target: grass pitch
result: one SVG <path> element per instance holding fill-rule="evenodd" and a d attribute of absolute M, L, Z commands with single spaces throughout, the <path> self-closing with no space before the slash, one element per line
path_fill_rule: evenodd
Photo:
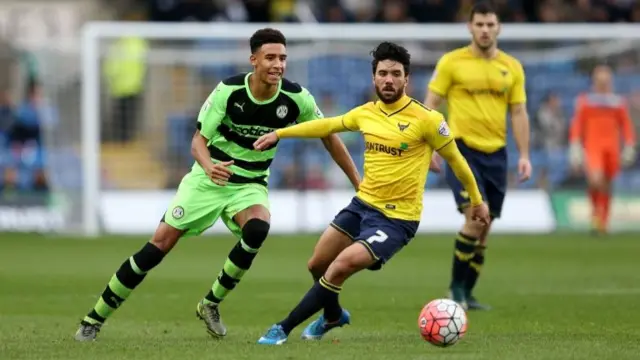
<path fill-rule="evenodd" d="M 93 305 L 97 297 L 121 262 L 142 246 L 146 239 L 113 237 L 94 240 L 79 240 L 3 234 L 0 238 L 0 360 L 35 359 L 254 359 L 258 360 L 329 359 L 505 359 L 514 360 L 537 359 L 637 359 L 640 353 L 640 276 L 638 261 L 640 238 L 636 235 L 619 235 L 604 239 L 577 235 L 525 236 L 493 236 L 487 255 L 487 264 L 477 290 L 478 297 L 496 307 L 489 313 L 469 313 L 469 332 L 457 346 L 444 349 L 434 347 L 421 340 L 417 326 L 417 316 L 422 306 L 431 299 L 442 297 L 448 284 L 453 236 L 418 237 L 380 272 L 362 272 L 347 282 L 340 300 L 352 313 L 353 325 L 333 331 L 321 342 L 304 342 L 299 339 L 301 328 L 295 330 L 286 344 L 280 347 L 264 347 L 254 344 L 271 324 L 284 317 L 310 287 L 311 281 L 305 267 L 315 242 L 316 236 L 271 237 L 248 274 L 222 305 L 222 316 L 230 331 L 225 340 L 217 341 L 210 338 L 194 314 L 196 302 L 208 291 L 234 241 L 231 237 L 185 239 L 142 284 L 105 325 L 97 342 L 77 343 L 72 339 L 79 321 Z"/>

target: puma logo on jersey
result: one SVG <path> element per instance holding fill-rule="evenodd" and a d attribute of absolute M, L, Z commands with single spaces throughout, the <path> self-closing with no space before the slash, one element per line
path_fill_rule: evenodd
<path fill-rule="evenodd" d="M 244 112 L 243 108 L 245 104 L 245 103 L 240 104 L 236 102 L 234 104 L 235 107 L 239 108 L 241 112 Z"/>

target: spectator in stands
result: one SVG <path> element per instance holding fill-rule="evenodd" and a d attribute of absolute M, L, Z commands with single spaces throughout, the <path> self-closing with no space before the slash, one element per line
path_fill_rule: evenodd
<path fill-rule="evenodd" d="M 45 143 L 43 139 L 43 127 L 54 126 L 57 121 L 55 110 L 44 101 L 40 84 L 36 79 L 31 79 L 28 84 L 25 98 L 16 111 L 16 116 L 7 136 L 12 156 L 10 178 L 14 179 L 19 187 L 38 190 L 46 190 L 48 186 L 45 174 Z"/>
<path fill-rule="evenodd" d="M 112 133 L 106 132 L 107 137 L 111 136 L 117 142 L 127 142 L 133 140 L 139 120 L 138 115 L 146 80 L 146 63 L 145 58 L 148 48 L 147 41 L 143 38 L 128 36 L 117 39 L 111 46 L 105 59 L 103 71 L 109 93 L 113 104 L 111 108 L 111 126 L 107 127 L 112 130 Z M 136 15 L 131 15 L 130 20 L 137 19 Z"/>
<path fill-rule="evenodd" d="M 147 0 L 149 17 L 151 21 L 177 22 L 186 21 L 198 21 L 207 22 L 212 20 L 221 12 L 216 5 L 216 1 L 206 0 Z"/>
<path fill-rule="evenodd" d="M 332 11 L 338 14 L 342 11 L 348 21 L 367 22 L 372 22 L 377 13 L 377 0 L 316 0 L 320 5 L 331 4 L 329 7 L 333 9 Z"/>
<path fill-rule="evenodd" d="M 8 40 L 0 38 L 0 89 L 11 91 L 11 90 L 17 89 L 16 84 L 17 86 L 21 73 L 19 70 L 20 64 L 20 54 Z"/>
<path fill-rule="evenodd" d="M 553 23 L 562 22 L 564 13 L 560 5 L 555 4 L 552 2 L 545 2 L 538 5 L 537 11 L 537 18 L 540 22 L 549 23 Z"/>
<path fill-rule="evenodd" d="M 567 119 L 563 112 L 560 97 L 555 93 L 551 92 L 546 95 L 536 115 L 536 117 L 542 148 L 547 152 L 555 152 L 563 150 L 567 144 Z"/>
<path fill-rule="evenodd" d="M 636 90 L 631 93 L 629 97 L 629 110 L 630 116 L 633 122 L 635 130 L 635 134 L 640 134 L 640 90 Z M 640 169 L 640 157 L 637 157 L 635 167 Z"/>
<path fill-rule="evenodd" d="M 368 13 L 362 14 L 362 10 L 357 6 L 353 9 L 349 9 L 342 5 L 341 0 L 328 0 L 324 1 L 316 1 L 316 13 L 319 20 L 323 22 L 332 23 L 341 23 L 370 20 L 375 12 L 375 5 L 367 8 Z M 354 5 L 360 5 L 363 2 L 355 1 Z M 369 1 L 363 1 L 365 4 Z"/>
<path fill-rule="evenodd" d="M 3 189 L 6 184 L 13 184 L 15 181 L 15 177 L 12 178 L 13 172 L 7 170 L 9 150 L 8 141 L 9 131 L 15 120 L 15 110 L 10 97 L 9 91 L 5 90 L 5 91 L 0 92 L 0 177 L 1 175 L 0 185 Z"/>
<path fill-rule="evenodd" d="M 629 20 L 632 22 L 636 22 L 636 23 L 640 22 L 640 2 L 638 2 L 630 9 Z"/>
<path fill-rule="evenodd" d="M 376 22 L 393 23 L 401 23 L 414 22 L 415 20 L 409 16 L 408 11 L 408 6 L 406 1 L 400 0 L 383 0 L 382 5 L 376 17 Z"/>
<path fill-rule="evenodd" d="M 302 184 L 302 188 L 306 190 L 323 190 L 329 188 L 329 184 L 325 177 L 325 172 L 323 168 L 322 164 L 312 164 L 306 167 L 304 183 Z"/>
<path fill-rule="evenodd" d="M 271 21 L 276 22 L 297 22 L 296 7 L 296 0 L 278 0 L 276 1 L 266 1 L 269 3 L 270 17 Z"/>
<path fill-rule="evenodd" d="M 415 20 L 419 22 L 451 22 L 454 20 L 454 16 L 457 9 L 456 2 L 444 0 L 411 0 L 409 7 L 409 13 L 414 14 Z"/>
<path fill-rule="evenodd" d="M 295 162 L 291 162 L 284 167 L 281 171 L 281 176 L 278 180 L 274 187 L 278 189 L 297 189 L 301 186 L 298 185 L 302 182 L 302 177 L 300 168 Z"/>
<path fill-rule="evenodd" d="M 535 119 L 536 135 L 537 142 L 540 146 L 543 156 L 545 165 L 541 169 L 539 180 L 541 181 L 543 186 L 549 185 L 553 185 L 562 180 L 563 172 L 566 167 L 565 160 L 565 155 L 567 143 L 567 136 L 568 122 L 566 117 L 562 110 L 562 106 L 560 98 L 556 93 L 549 93 L 545 97 L 537 112 Z"/>
<path fill-rule="evenodd" d="M 11 98 L 9 91 L 5 90 L 0 92 L 0 148 L 6 147 L 7 143 L 7 139 L 8 133 L 11 127 L 15 121 L 15 110 Z"/>

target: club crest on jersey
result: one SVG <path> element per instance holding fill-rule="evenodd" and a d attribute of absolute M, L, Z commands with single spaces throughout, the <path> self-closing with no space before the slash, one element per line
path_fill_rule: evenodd
<path fill-rule="evenodd" d="M 438 131 L 439 134 L 446 137 L 450 136 L 450 130 L 447 123 L 443 120 L 439 126 Z"/>
<path fill-rule="evenodd" d="M 184 215 L 184 209 L 180 206 L 176 206 L 172 211 L 172 216 L 173 218 L 178 219 L 182 218 Z"/>
<path fill-rule="evenodd" d="M 288 107 L 285 105 L 280 105 L 276 110 L 276 114 L 278 118 L 282 119 L 286 117 L 288 113 Z"/>
<path fill-rule="evenodd" d="M 402 132 L 408 128 L 410 124 L 410 123 L 405 124 L 397 123 L 397 125 L 400 131 Z"/>

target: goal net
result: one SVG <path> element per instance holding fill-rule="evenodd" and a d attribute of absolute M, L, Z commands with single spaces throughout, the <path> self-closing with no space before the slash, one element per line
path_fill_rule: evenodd
<path fill-rule="evenodd" d="M 65 141 L 53 145 L 64 147 L 73 143 L 70 139 L 79 136 L 81 147 L 77 148 L 82 177 L 71 171 L 67 160 L 60 164 L 52 163 L 50 170 L 59 176 L 79 176 L 81 189 L 59 188 L 66 196 L 68 228 L 94 235 L 102 231 L 140 232 L 142 228 L 155 227 L 181 178 L 191 166 L 190 143 L 198 110 L 213 87 L 225 77 L 250 69 L 248 39 L 254 31 L 263 26 L 252 24 L 197 24 L 91 23 L 85 29 L 82 45 L 82 110 L 78 132 L 74 126 L 57 129 L 52 138 Z M 534 125 L 534 180 L 519 187 L 552 189 L 582 185 L 571 178 L 566 162 L 566 133 L 576 95 L 589 89 L 589 72 L 595 63 L 607 62 L 616 70 L 616 90 L 637 100 L 640 89 L 640 27 L 636 25 L 504 25 L 499 46 L 519 58 L 525 65 L 530 114 Z M 423 100 L 427 82 L 439 57 L 445 52 L 468 43 L 469 35 L 464 24 L 439 25 L 327 25 L 269 24 L 283 32 L 288 39 L 288 60 L 286 77 L 300 83 L 312 92 L 326 116 L 337 115 L 372 98 L 370 51 L 382 40 L 398 41 L 412 53 L 412 71 L 408 93 L 418 100 Z M 286 191 L 291 197 L 303 199 L 287 215 L 289 223 L 281 226 L 304 227 L 307 222 L 326 225 L 326 216 L 314 217 L 320 207 L 328 205 L 327 215 L 334 211 L 335 206 L 326 204 L 336 191 L 351 194 L 348 183 L 318 141 L 286 141 L 281 146 L 270 177 L 270 189 Z M 363 145 L 358 135 L 345 134 L 343 138 L 360 167 L 362 163 Z M 541 124 L 536 120 L 539 109 L 557 106 L 558 110 L 552 123 Z M 637 165 L 620 183 L 630 189 L 638 189 Z M 432 188 L 444 187 L 444 180 L 437 174 L 430 174 L 428 184 Z M 443 193 L 453 213 L 446 215 L 456 219 L 450 194 Z M 69 99 L 58 98 L 59 106 L 69 106 Z M 516 154 L 514 142 L 510 142 L 509 149 Z M 636 126 L 640 120 L 634 107 Z"/>

